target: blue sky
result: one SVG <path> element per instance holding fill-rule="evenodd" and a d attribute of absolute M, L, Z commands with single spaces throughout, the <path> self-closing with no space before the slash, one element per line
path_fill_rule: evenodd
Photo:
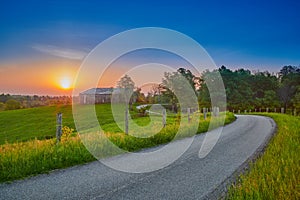
<path fill-rule="evenodd" d="M 6 1 L 1 3 L 0 22 L 1 29 L 0 34 L 0 64 L 14 62 L 18 60 L 30 60 L 55 57 L 62 57 L 68 59 L 80 59 L 100 42 L 115 34 L 132 28 L 153 26 L 174 29 L 190 36 L 202 45 L 212 57 L 218 66 L 225 65 L 232 68 L 242 67 L 257 69 L 278 71 L 284 65 L 300 65 L 300 5 L 299 1 L 204 1 L 96 1 L 55 1 Z"/>

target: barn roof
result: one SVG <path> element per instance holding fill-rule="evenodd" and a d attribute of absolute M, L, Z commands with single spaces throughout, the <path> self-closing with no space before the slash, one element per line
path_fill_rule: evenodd
<path fill-rule="evenodd" d="M 92 88 L 90 89 L 89 89 L 80 93 L 82 95 L 88 95 L 103 94 L 112 94 L 114 90 L 115 92 L 119 90 L 120 89 L 112 88 Z"/>

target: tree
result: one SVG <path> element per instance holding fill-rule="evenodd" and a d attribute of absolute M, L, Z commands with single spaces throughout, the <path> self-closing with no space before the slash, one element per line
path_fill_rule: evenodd
<path fill-rule="evenodd" d="M 133 95 L 135 99 L 136 97 L 136 101 L 140 103 L 145 103 L 146 102 L 146 98 L 144 94 L 144 93 L 141 92 L 141 88 L 138 88 L 138 86 L 134 92 L 134 94 Z"/>
<path fill-rule="evenodd" d="M 20 109 L 21 107 L 21 106 L 20 102 L 17 101 L 13 99 L 11 99 L 6 102 L 5 110 L 11 110 Z"/>
<path fill-rule="evenodd" d="M 278 92 L 279 95 L 283 105 L 285 109 L 291 105 L 292 103 L 292 101 L 291 101 L 296 94 L 297 92 L 297 88 L 300 84 L 300 67 L 290 66 L 284 66 L 280 71 L 279 76 L 280 74 L 280 86 Z"/>
<path fill-rule="evenodd" d="M 134 94 L 134 92 L 135 84 L 132 79 L 128 75 L 124 75 L 117 84 L 117 87 L 120 91 L 121 96 L 122 96 L 125 103 L 129 103 L 131 110 L 132 108 L 132 103 L 136 101 L 136 96 L 132 94 Z"/>
<path fill-rule="evenodd" d="M 270 108 L 274 108 L 279 107 L 280 104 L 279 103 L 278 98 L 276 92 L 272 90 L 267 90 L 269 91 L 265 91 L 263 101 L 264 106 Z"/>
<path fill-rule="evenodd" d="M 297 109 L 298 110 L 300 110 L 300 86 L 297 87 L 297 92 L 296 93 L 292 99 L 293 107 Z"/>
<path fill-rule="evenodd" d="M 195 91 L 200 85 L 201 81 L 200 77 L 196 77 L 191 71 L 184 68 L 180 68 L 176 71 L 180 74 L 187 80 L 193 89 Z"/>
<path fill-rule="evenodd" d="M 0 102 L 3 102 L 4 103 L 8 100 L 12 98 L 10 95 L 11 94 L 4 94 L 4 93 L 0 95 Z"/>
<path fill-rule="evenodd" d="M 180 105 L 184 108 L 191 107 L 195 107 L 191 98 L 196 96 L 195 89 L 198 82 L 199 78 L 197 78 L 192 74 L 190 70 L 187 70 L 183 68 L 179 68 L 176 72 L 166 72 L 164 73 L 164 77 L 162 81 L 162 84 L 160 84 L 160 90 L 162 93 L 162 99 L 168 103 L 172 104 L 172 112 L 176 112 L 178 108 L 177 105 L 179 98 L 180 100 Z"/>
<path fill-rule="evenodd" d="M 0 103 L 0 111 L 6 110 L 5 109 L 5 104 L 1 102 Z"/>

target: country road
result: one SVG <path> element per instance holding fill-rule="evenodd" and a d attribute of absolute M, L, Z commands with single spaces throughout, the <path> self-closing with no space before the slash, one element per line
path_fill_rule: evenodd
<path fill-rule="evenodd" d="M 224 181 L 228 180 L 233 173 L 240 170 L 242 165 L 262 148 L 275 130 L 276 125 L 272 119 L 266 117 L 256 116 L 238 115 L 236 121 L 224 127 L 222 134 L 212 151 L 205 157 L 201 159 L 198 156 L 199 150 L 204 138 L 205 134 L 197 135 L 191 147 L 176 161 L 172 164 L 162 169 L 152 172 L 138 174 L 119 172 L 109 168 L 97 161 L 91 163 L 62 170 L 58 170 L 54 171 L 49 174 L 41 175 L 28 179 L 0 185 L 0 199 L 109 199 L 212 199 L 217 198 L 218 192 L 211 193 L 217 189 L 224 187 Z M 126 159 L 126 154 L 112 159 Z M 158 159 L 162 159 L 167 155 L 162 155 Z M 174 143 L 180 145 L 180 142 Z"/>

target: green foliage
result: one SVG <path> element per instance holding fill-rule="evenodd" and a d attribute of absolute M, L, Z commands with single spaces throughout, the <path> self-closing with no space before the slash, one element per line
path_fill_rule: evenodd
<path fill-rule="evenodd" d="M 39 96 L 35 95 L 31 96 L 27 95 L 14 95 L 6 94 L 2 93 L 4 94 L 0 94 L 0 105 L 1 103 L 5 103 L 9 100 L 14 100 L 20 103 L 20 108 L 30 108 L 43 106 L 56 105 L 67 105 L 71 104 L 72 98 L 69 96 L 53 96 L 55 97 L 47 96 Z M 0 110 L 1 112 L 1 107 Z"/>
<path fill-rule="evenodd" d="M 262 99 L 262 103 L 261 107 L 263 108 L 267 106 L 267 107 L 271 108 L 275 108 L 280 106 L 280 104 L 275 91 L 271 90 L 268 90 L 263 93 L 265 93 L 263 98 Z"/>
<path fill-rule="evenodd" d="M 297 108 L 295 109 L 300 110 L 300 86 L 298 86 L 297 89 L 297 91 L 295 95 L 292 100 L 292 101 L 294 108 Z"/>
<path fill-rule="evenodd" d="M 280 76 L 279 78 L 274 75 L 272 75 L 268 72 L 258 72 L 251 74 L 249 70 L 240 69 L 238 70 L 232 71 L 223 66 L 218 70 L 211 71 L 205 71 L 201 77 L 203 81 L 200 86 L 199 93 L 199 97 L 200 105 L 204 107 L 210 107 L 210 98 L 213 94 L 208 91 L 206 80 L 211 76 L 218 71 L 221 75 L 225 85 L 227 100 L 227 108 L 231 110 L 262 108 L 278 108 L 282 106 L 292 108 L 299 104 L 296 96 L 298 89 L 297 89 L 300 85 L 300 67 L 285 66 L 280 72 Z"/>
<path fill-rule="evenodd" d="M 5 109 L 5 104 L 1 102 L 0 103 L 0 111 L 6 110 Z"/>
<path fill-rule="evenodd" d="M 162 94 L 160 100 L 164 103 L 172 104 L 172 111 L 175 112 L 178 110 L 177 104 L 179 103 L 182 108 L 192 107 L 196 107 L 197 106 L 192 103 L 197 102 L 195 91 L 196 93 L 196 87 L 199 86 L 200 82 L 200 78 L 193 75 L 191 71 L 183 68 L 179 68 L 176 72 L 165 72 L 162 81 L 162 83 L 160 84 L 158 89 L 160 90 Z"/>
<path fill-rule="evenodd" d="M 20 102 L 17 101 L 13 99 L 10 99 L 7 101 L 6 102 L 5 110 L 13 110 L 20 109 L 21 107 L 21 106 Z"/>
<path fill-rule="evenodd" d="M 133 93 L 135 87 L 135 84 L 131 78 L 126 74 L 119 80 L 117 84 L 117 88 L 119 88 L 122 95 L 125 99 L 124 100 L 125 102 L 129 102 L 131 104 L 136 101 L 137 95 L 136 97 L 136 93 L 134 94 Z M 132 94 L 133 94 L 133 96 L 131 96 Z"/>
<path fill-rule="evenodd" d="M 289 107 L 291 106 L 293 102 L 292 100 L 297 93 L 300 85 L 300 67 L 286 66 L 282 68 L 280 72 L 280 81 L 279 96 L 285 108 Z"/>
<path fill-rule="evenodd" d="M 240 176 L 238 182 L 230 187 L 227 198 L 230 199 L 295 199 L 300 199 L 300 192 L 299 188 L 300 178 L 300 170 L 299 166 L 300 160 L 299 154 L 300 150 L 300 136 L 299 132 L 300 128 L 300 118 L 281 114 L 265 114 L 265 115 L 273 118 L 278 126 L 277 132 L 269 144 L 264 154 L 255 163 L 251 164 L 250 169 L 246 174 Z"/>

